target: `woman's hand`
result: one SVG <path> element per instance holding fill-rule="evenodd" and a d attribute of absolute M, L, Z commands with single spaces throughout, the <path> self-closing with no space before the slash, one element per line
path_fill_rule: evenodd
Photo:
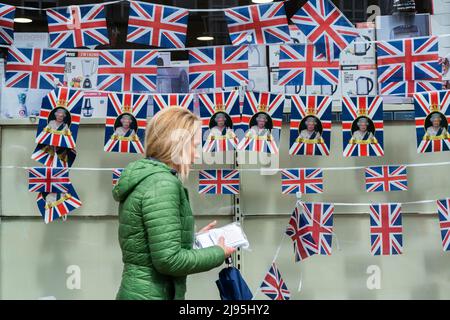
<path fill-rule="evenodd" d="M 218 243 L 217 245 L 223 249 L 225 254 L 225 258 L 228 258 L 230 255 L 236 251 L 236 249 L 232 247 L 229 247 L 225 245 L 225 240 L 223 236 L 221 236 L 218 241 Z"/>
<path fill-rule="evenodd" d="M 206 226 L 201 229 L 200 230 L 198 233 L 203 233 L 208 231 L 213 228 L 217 225 L 217 221 L 215 220 L 213 221 Z"/>

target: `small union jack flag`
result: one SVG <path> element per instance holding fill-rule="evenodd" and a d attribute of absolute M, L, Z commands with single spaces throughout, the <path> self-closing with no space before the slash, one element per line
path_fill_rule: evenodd
<path fill-rule="evenodd" d="M 138 92 L 156 92 L 156 84 L 157 66 L 156 62 L 159 55 L 157 51 L 153 50 L 110 50 L 101 52 L 99 56 L 98 77 L 98 82 L 97 89 L 101 90 L 121 92 L 127 91 Z"/>
<path fill-rule="evenodd" d="M 406 166 L 374 166 L 365 168 L 366 192 L 383 192 L 395 191 L 408 190 L 407 177 L 407 170 Z"/>
<path fill-rule="evenodd" d="M 402 232 L 403 232 L 402 226 L 401 209 L 401 204 L 376 204 L 370 206 L 370 217 L 371 249 L 371 253 L 374 255 L 395 255 L 402 254 L 403 240 Z"/>
<path fill-rule="evenodd" d="M 233 45 L 239 45 L 245 43 L 257 44 L 280 43 L 285 43 L 291 40 L 283 1 L 271 4 L 262 4 L 238 7 L 224 10 L 227 18 L 228 28 L 231 40 Z"/>
<path fill-rule="evenodd" d="M 290 218 L 288 226 L 286 230 L 286 235 L 290 237 L 293 242 L 295 257 L 296 262 L 304 260 L 309 257 L 313 255 L 317 254 L 317 245 L 315 241 L 311 232 L 313 226 L 313 222 L 310 216 L 303 214 L 303 205 L 297 205 L 294 210 Z"/>
<path fill-rule="evenodd" d="M 135 1 L 130 2 L 130 11 L 128 23 L 128 28 L 127 41 L 137 43 L 164 48 L 184 48 L 185 44 L 187 28 L 188 16 L 189 11 L 185 9 L 146 3 Z"/>
<path fill-rule="evenodd" d="M 122 168 L 116 168 L 112 170 L 112 185 L 115 186 L 118 182 L 124 169 Z"/>
<path fill-rule="evenodd" d="M 438 91 L 443 89 L 443 82 L 439 81 L 419 81 L 409 80 L 411 81 L 396 82 L 392 82 L 382 83 L 380 91 L 381 95 L 393 95 L 409 97 L 413 97 L 415 93 L 418 93 L 434 91 Z"/>
<path fill-rule="evenodd" d="M 43 218 L 45 223 L 47 224 L 61 217 L 65 216 L 72 211 L 82 206 L 82 203 L 79 198 L 75 190 L 72 185 L 69 185 L 67 191 L 63 192 L 55 193 L 39 193 L 36 200 L 38 208 Z"/>
<path fill-rule="evenodd" d="M 5 44 L 9 45 L 13 44 L 14 25 L 15 9 L 16 7 L 4 4 L 0 4 L 0 44 Z"/>
<path fill-rule="evenodd" d="M 446 251 L 450 251 L 450 198 L 448 198 L 441 200 L 437 200 L 438 213 L 439 217 L 440 227 L 442 242 L 443 250 Z"/>
<path fill-rule="evenodd" d="M 216 170 L 203 170 L 199 171 L 199 194 L 239 194 L 240 175 L 238 170 L 222 169 Z"/>
<path fill-rule="evenodd" d="M 44 166 L 49 167 L 66 168 L 71 167 L 76 157 L 76 153 L 75 149 L 66 148 L 62 147 L 57 147 L 48 145 L 38 144 L 32 154 L 31 159 L 43 164 Z"/>
<path fill-rule="evenodd" d="M 6 67 L 5 71 L 6 87 L 10 87 L 36 89 L 53 89 L 58 85 L 63 83 L 66 55 L 66 51 L 53 49 L 29 48 L 14 48 L 10 47 L 8 53 Z"/>
<path fill-rule="evenodd" d="M 227 46 L 225 47 L 220 47 L 200 49 L 193 49 L 189 50 L 189 77 L 190 89 L 218 88 L 235 87 L 248 84 L 248 46 Z"/>
<path fill-rule="evenodd" d="M 327 59 L 323 54 L 318 52 L 316 47 L 311 44 L 286 44 L 280 46 L 279 68 L 278 81 L 280 86 L 293 85 L 337 85 L 339 81 L 339 69 L 340 67 L 338 59 Z"/>
<path fill-rule="evenodd" d="M 179 106 L 187 109 L 193 112 L 194 110 L 194 94 L 152 94 L 153 102 L 153 115 L 162 110 L 172 106 Z"/>
<path fill-rule="evenodd" d="M 40 167 L 36 167 L 28 169 L 29 177 L 29 192 L 50 192 L 54 193 L 63 192 L 67 192 L 68 187 L 71 183 L 69 177 L 69 172 L 67 168 L 59 168 Z"/>
<path fill-rule="evenodd" d="M 313 240 L 316 245 L 316 253 L 322 255 L 331 255 L 332 249 L 333 221 L 334 204 L 318 203 L 302 203 L 303 211 L 304 215 L 308 217 L 311 221 L 312 225 L 308 231 L 311 232 Z"/>
<path fill-rule="evenodd" d="M 439 49 L 438 41 L 438 37 L 433 36 L 431 37 L 425 37 L 386 41 L 381 41 L 377 43 L 378 82 L 382 83 L 387 82 L 397 82 L 413 80 L 442 80 L 441 70 L 443 69 L 439 63 L 439 57 L 438 53 Z"/>
<path fill-rule="evenodd" d="M 275 262 L 273 262 L 269 270 L 266 274 L 264 279 L 260 287 L 261 292 L 268 296 L 272 300 L 290 300 L 290 292 L 288 289 L 286 284 L 282 278 L 281 274 Z"/>
<path fill-rule="evenodd" d="M 318 193 L 323 193 L 323 169 L 284 169 L 281 171 L 282 179 L 282 194 L 295 194 L 299 191 L 301 194 Z"/>
<path fill-rule="evenodd" d="M 310 0 L 290 19 L 305 35 L 308 40 L 316 46 L 321 53 L 325 54 L 327 58 L 338 59 L 340 52 L 346 48 L 351 42 L 357 38 L 359 34 L 352 24 L 330 0 Z"/>
<path fill-rule="evenodd" d="M 70 6 L 65 8 L 57 9 L 50 9 L 46 10 L 47 14 L 49 34 L 50 38 L 50 46 L 58 48 L 66 48 L 89 47 L 98 45 L 109 44 L 107 25 L 105 17 L 104 4 L 96 4 L 94 5 Z"/>

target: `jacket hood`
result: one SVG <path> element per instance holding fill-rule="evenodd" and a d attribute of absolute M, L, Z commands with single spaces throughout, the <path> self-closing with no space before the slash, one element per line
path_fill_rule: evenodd
<path fill-rule="evenodd" d="M 116 201 L 121 202 L 125 200 L 128 196 L 136 187 L 142 181 L 151 175 L 156 173 L 163 172 L 173 172 L 171 168 L 165 164 L 156 160 L 145 159 L 141 159 L 131 163 L 124 169 L 118 182 L 112 191 L 113 197 Z"/>

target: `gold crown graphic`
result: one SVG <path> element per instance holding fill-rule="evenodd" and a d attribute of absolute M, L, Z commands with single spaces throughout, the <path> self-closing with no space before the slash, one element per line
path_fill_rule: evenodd
<path fill-rule="evenodd" d="M 57 100 L 56 104 L 58 108 L 59 107 L 63 107 L 66 108 L 68 104 L 67 100 Z"/>
<path fill-rule="evenodd" d="M 357 114 L 358 112 L 358 116 L 367 116 L 368 112 L 367 114 L 367 109 L 363 108 L 359 108 Z"/>
<path fill-rule="evenodd" d="M 218 112 L 224 112 L 225 110 L 225 105 L 223 104 L 217 104 L 215 107 L 215 111 Z"/>
<path fill-rule="evenodd" d="M 259 106 L 258 104 L 258 111 L 261 112 L 267 112 L 267 108 L 268 106 L 264 104 L 260 104 Z"/>
<path fill-rule="evenodd" d="M 131 111 L 131 106 L 129 105 L 124 105 L 123 108 L 123 112 L 125 112 L 130 113 Z"/>
<path fill-rule="evenodd" d="M 440 110 L 439 105 L 435 104 L 433 104 L 430 106 L 430 110 L 433 112 L 439 112 Z"/>
<path fill-rule="evenodd" d="M 306 113 L 309 115 L 314 115 L 316 114 L 316 110 L 315 106 L 308 106 L 306 110 Z"/>

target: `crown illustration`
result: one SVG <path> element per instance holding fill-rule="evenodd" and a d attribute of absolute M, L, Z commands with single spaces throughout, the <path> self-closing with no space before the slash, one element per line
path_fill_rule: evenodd
<path fill-rule="evenodd" d="M 129 105 L 124 105 L 122 109 L 124 113 L 125 112 L 130 113 L 131 111 L 131 106 Z"/>
<path fill-rule="evenodd" d="M 57 100 L 56 105 L 58 107 L 67 107 L 68 103 L 67 100 Z"/>
<path fill-rule="evenodd" d="M 308 106 L 306 110 L 306 113 L 309 115 L 314 115 L 316 114 L 316 110 L 315 106 Z"/>
<path fill-rule="evenodd" d="M 436 112 L 440 111 L 439 105 L 437 104 L 431 104 L 430 108 L 431 112 Z"/>
<path fill-rule="evenodd" d="M 363 108 L 359 108 L 357 114 L 358 112 L 358 116 L 367 116 L 368 112 L 367 114 L 367 109 Z"/>
<path fill-rule="evenodd" d="M 261 112 L 267 112 L 267 108 L 268 106 L 264 104 L 260 104 L 259 106 L 258 104 L 258 111 Z"/>
<path fill-rule="evenodd" d="M 216 104 L 215 107 L 215 111 L 218 112 L 224 112 L 225 110 L 225 105 L 223 104 Z"/>

